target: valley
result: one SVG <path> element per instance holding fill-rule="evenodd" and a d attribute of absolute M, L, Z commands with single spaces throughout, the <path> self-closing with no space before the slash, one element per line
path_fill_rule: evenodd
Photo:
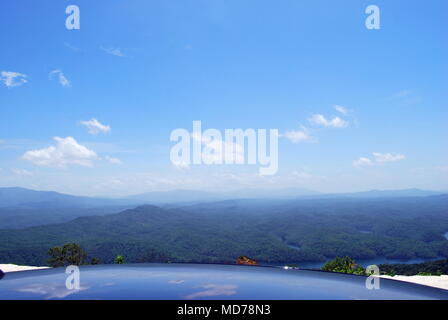
<path fill-rule="evenodd" d="M 69 221 L 17 229 L 0 229 L 0 263 L 11 263 L 27 265 L 46 265 L 48 248 L 69 243 L 79 243 L 89 255 L 100 259 L 101 263 L 112 263 L 116 255 L 122 255 L 127 262 L 184 262 L 207 263 L 233 263 L 236 257 L 244 255 L 268 264 L 294 263 L 303 267 L 320 264 L 337 256 L 349 256 L 359 261 L 390 262 L 401 261 L 418 262 L 448 257 L 448 242 L 446 238 L 448 227 L 448 195 L 442 195 L 416 197 L 360 198 L 339 197 L 335 198 L 267 199 L 242 199 L 160 207 L 152 205 L 143 205 L 116 213 L 78 217 Z"/>

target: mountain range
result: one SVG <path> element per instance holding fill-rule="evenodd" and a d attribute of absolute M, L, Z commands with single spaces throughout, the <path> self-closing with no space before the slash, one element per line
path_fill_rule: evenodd
<path fill-rule="evenodd" d="M 146 205 L 111 214 L 79 217 L 70 221 L 12 230 L 0 230 L 0 263 L 11 263 L 37 265 L 46 264 L 48 248 L 74 242 L 79 244 L 88 252 L 89 256 L 98 258 L 104 263 L 112 263 L 116 255 L 122 255 L 127 262 L 233 262 L 236 257 L 245 255 L 260 261 L 271 263 L 323 261 L 339 256 L 349 256 L 358 260 L 385 257 L 393 259 L 428 259 L 448 256 L 448 241 L 443 236 L 448 230 L 448 194 L 422 197 L 379 198 L 318 198 L 277 200 L 259 199 L 244 199 L 192 204 L 170 208 Z"/>
<path fill-rule="evenodd" d="M 227 207 L 241 203 L 252 204 L 262 210 L 266 211 L 273 206 L 285 206 L 290 201 L 298 200 L 329 199 L 364 199 L 410 197 L 421 197 L 442 194 L 439 192 L 414 189 L 381 191 L 375 190 L 365 192 L 351 193 L 327 194 L 299 188 L 277 189 L 247 189 L 230 192 L 212 192 L 192 190 L 176 190 L 160 192 L 152 192 L 119 198 L 103 198 L 68 195 L 52 191 L 38 191 L 21 188 L 13 187 L 11 188 L 0 188 L 0 229 L 19 228 L 55 223 L 67 222 L 78 217 L 87 216 L 112 214 L 141 205 L 151 204 L 165 208 L 194 207 L 198 210 L 210 210 L 209 203 L 214 203 L 213 208 Z"/>
<path fill-rule="evenodd" d="M 445 192 L 441 192 L 415 189 L 391 190 L 374 190 L 362 192 L 350 193 L 321 193 L 305 189 L 297 188 L 271 189 L 244 189 L 231 192 L 212 192 L 193 190 L 186 190 L 180 189 L 168 191 L 160 191 L 144 193 L 120 198 L 105 198 L 81 196 L 76 196 L 50 191 L 38 191 L 16 187 L 10 187 L 6 188 L 0 188 L 0 208 L 9 207 L 34 208 L 87 208 L 114 205 L 164 204 L 202 202 L 235 199 L 291 199 L 311 197 L 320 198 L 354 197 L 365 198 L 427 196 L 441 194 Z"/>

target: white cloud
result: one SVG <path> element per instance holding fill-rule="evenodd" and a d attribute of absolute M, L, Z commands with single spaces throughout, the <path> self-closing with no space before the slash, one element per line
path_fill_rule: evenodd
<path fill-rule="evenodd" d="M 310 179 L 314 178 L 314 176 L 306 172 L 300 171 L 295 171 L 291 172 L 291 175 L 297 178 L 302 179 Z"/>
<path fill-rule="evenodd" d="M 29 161 L 36 165 L 41 166 L 64 168 L 69 165 L 77 165 L 90 167 L 93 166 L 93 161 L 98 158 L 96 153 L 82 145 L 78 144 L 74 138 L 70 137 L 65 138 L 55 137 L 53 138 L 57 143 L 56 145 L 41 149 L 27 151 L 22 157 L 22 159 Z"/>
<path fill-rule="evenodd" d="M 296 131 L 292 130 L 294 131 L 289 131 L 284 134 L 283 136 L 289 140 L 294 143 L 307 142 L 313 141 L 314 140 L 312 136 L 308 134 L 305 130 L 298 130 Z"/>
<path fill-rule="evenodd" d="M 23 85 L 23 84 L 27 83 L 27 76 L 24 74 L 16 72 L 2 71 L 1 72 L 0 81 L 3 81 L 4 85 L 9 88 Z"/>
<path fill-rule="evenodd" d="M 349 111 L 346 107 L 338 105 L 336 105 L 334 106 L 335 110 L 336 110 L 342 114 L 346 115 L 350 112 Z"/>
<path fill-rule="evenodd" d="M 310 118 L 308 119 L 310 123 L 317 125 L 321 125 L 327 127 L 339 128 L 343 128 L 348 126 L 348 122 L 344 120 L 339 117 L 335 117 L 332 119 L 326 119 L 323 115 L 319 114 L 315 114 Z"/>
<path fill-rule="evenodd" d="M 388 162 L 394 162 L 399 161 L 405 159 L 405 156 L 401 154 L 381 153 L 373 152 L 373 159 L 370 159 L 365 157 L 361 157 L 357 160 L 353 161 L 353 166 L 357 167 L 361 167 L 377 165 L 382 164 Z"/>
<path fill-rule="evenodd" d="M 62 86 L 67 88 L 72 86 L 70 82 L 65 76 L 61 70 L 54 70 L 49 73 L 49 78 L 52 79 L 54 75 L 56 75 L 58 76 L 58 80 L 61 85 Z"/>
<path fill-rule="evenodd" d="M 108 47 L 103 47 L 101 46 L 100 48 L 107 53 L 116 56 L 120 57 L 124 57 L 128 56 L 122 51 L 124 50 L 120 48 Z"/>
<path fill-rule="evenodd" d="M 93 118 L 91 120 L 85 121 L 80 121 L 81 125 L 83 125 L 87 127 L 89 133 L 93 135 L 95 135 L 101 132 L 103 133 L 107 133 L 111 131 L 111 127 L 110 126 L 101 124 L 97 119 Z"/>
<path fill-rule="evenodd" d="M 122 164 L 122 161 L 120 159 L 111 157 L 109 156 L 105 156 L 105 159 L 111 163 L 111 164 L 120 165 Z"/>
<path fill-rule="evenodd" d="M 353 166 L 358 167 L 370 166 L 374 164 L 373 161 L 368 158 L 364 157 L 360 157 L 359 159 L 353 161 Z"/>
<path fill-rule="evenodd" d="M 405 156 L 401 154 L 381 153 L 373 152 L 375 153 L 372 153 L 374 157 L 376 162 L 380 163 L 389 162 L 394 162 L 399 161 L 405 159 Z"/>
<path fill-rule="evenodd" d="M 24 169 L 17 168 L 13 168 L 12 170 L 11 168 L 12 173 L 14 173 L 14 174 L 22 177 L 25 176 L 30 176 L 34 175 L 29 171 Z"/>
<path fill-rule="evenodd" d="M 175 161 L 171 162 L 174 167 L 175 168 L 181 171 L 187 170 L 191 169 L 190 168 L 189 164 L 183 161 Z"/>

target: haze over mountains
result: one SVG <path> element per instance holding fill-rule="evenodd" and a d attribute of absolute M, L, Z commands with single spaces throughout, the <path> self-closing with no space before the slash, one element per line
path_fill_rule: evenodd
<path fill-rule="evenodd" d="M 390 190 L 374 190 L 362 192 L 350 193 L 321 193 L 305 189 L 296 188 L 276 189 L 244 189 L 232 192 L 212 192 L 193 190 L 185 190 L 181 189 L 169 191 L 161 191 L 144 193 L 120 198 L 103 198 L 80 196 L 76 196 L 50 191 L 38 191 L 23 188 L 13 187 L 9 188 L 0 188 L 0 208 L 10 207 L 33 208 L 85 208 L 118 205 L 161 204 L 202 202 L 232 199 L 277 199 L 316 198 L 354 197 L 363 198 L 429 196 L 445 193 L 441 192 L 416 189 Z"/>
<path fill-rule="evenodd" d="M 43 207 L 41 208 L 50 207 L 64 207 L 77 208 L 98 206 L 111 204 L 111 200 L 97 198 L 74 196 L 51 191 L 38 191 L 22 188 L 13 187 L 9 188 L 0 188 L 0 207 L 15 207 L 30 208 Z"/>
<path fill-rule="evenodd" d="M 448 240 L 443 236 L 448 230 L 448 194 L 415 189 L 337 194 L 322 194 L 304 189 L 262 190 L 243 190 L 233 193 L 219 193 L 183 190 L 147 193 L 118 199 L 81 197 L 46 191 L 37 191 L 20 188 L 0 188 L 0 262 L 39 265 L 45 264 L 49 248 L 71 242 L 79 243 L 93 256 L 105 263 L 111 263 L 116 255 L 125 255 L 127 262 L 230 262 L 238 255 L 247 255 L 262 261 L 277 263 L 285 262 L 324 261 L 337 255 L 347 255 L 359 259 L 382 257 L 406 259 L 448 257 Z"/>
<path fill-rule="evenodd" d="M 104 263 L 112 263 L 116 255 L 123 255 L 127 262 L 233 262 L 237 256 L 246 255 L 264 262 L 275 263 L 317 261 L 325 261 L 335 257 L 348 255 L 356 259 L 371 259 L 381 257 L 393 259 L 431 259 L 448 256 L 448 240 L 443 236 L 448 230 L 448 195 L 387 198 L 360 198 L 348 197 L 336 198 L 264 199 L 238 199 L 161 208 L 153 205 L 145 205 L 112 214 L 80 217 L 64 223 L 50 224 L 14 230 L 0 230 L 0 262 L 36 265 L 46 264 L 48 248 L 74 242 L 79 243 L 90 255 L 98 258 Z"/>
<path fill-rule="evenodd" d="M 275 206 L 284 206 L 290 201 L 298 199 L 365 199 L 407 197 L 421 197 L 442 194 L 438 192 L 415 189 L 383 191 L 377 190 L 356 193 L 324 194 L 304 189 L 295 188 L 270 190 L 266 189 L 247 189 L 234 192 L 212 192 L 189 190 L 175 190 L 163 192 L 151 192 L 120 198 L 100 198 L 76 196 L 50 191 L 38 191 L 21 188 L 0 188 L 0 229 L 19 228 L 56 223 L 66 222 L 78 217 L 87 216 L 112 214 L 141 205 L 151 204 L 167 208 L 186 207 L 193 207 L 199 210 L 207 210 L 241 204 L 251 204 L 264 211 Z M 213 206 L 208 205 L 213 202 Z"/>

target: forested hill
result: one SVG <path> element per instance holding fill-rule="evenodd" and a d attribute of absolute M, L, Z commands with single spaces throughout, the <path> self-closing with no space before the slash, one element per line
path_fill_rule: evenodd
<path fill-rule="evenodd" d="M 227 201 L 197 205 L 173 209 L 164 209 L 154 206 L 143 206 L 112 215 L 83 217 L 64 223 L 40 226 L 17 230 L 0 230 L 0 263 L 12 263 L 38 265 L 46 264 L 48 248 L 71 242 L 79 243 L 91 256 L 98 257 L 103 263 L 111 263 L 117 255 L 123 255 L 128 262 L 232 262 L 241 254 L 265 262 L 295 262 L 328 260 L 336 256 L 350 256 L 356 259 L 365 259 L 378 257 L 399 258 L 425 258 L 448 257 L 448 241 L 443 235 L 448 229 L 448 196 L 439 196 L 384 199 L 318 199 L 277 201 L 247 200 Z"/>

